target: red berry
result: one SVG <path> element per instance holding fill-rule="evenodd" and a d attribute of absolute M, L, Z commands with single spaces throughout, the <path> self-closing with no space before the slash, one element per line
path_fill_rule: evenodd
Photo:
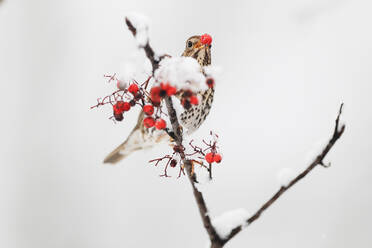
<path fill-rule="evenodd" d="M 136 95 L 139 89 L 137 85 L 138 84 L 131 84 L 128 89 L 128 91 L 134 95 Z"/>
<path fill-rule="evenodd" d="M 213 78 L 207 78 L 206 83 L 207 84 L 209 88 L 213 88 L 214 86 L 214 82 Z"/>
<path fill-rule="evenodd" d="M 123 101 L 120 101 L 116 102 L 113 106 L 114 115 L 117 114 L 122 114 L 124 111 L 123 107 L 124 103 Z"/>
<path fill-rule="evenodd" d="M 114 112 L 114 117 L 116 121 L 122 121 L 123 119 L 124 118 L 122 113 L 119 114 Z"/>
<path fill-rule="evenodd" d="M 129 110 L 131 106 L 130 107 L 130 103 L 121 101 L 117 101 L 115 105 L 113 106 L 114 112 L 114 113 L 119 114 L 124 113 L 122 112 L 127 111 Z"/>
<path fill-rule="evenodd" d="M 157 86 L 156 86 L 152 88 L 150 92 L 150 97 L 152 102 L 157 105 L 160 104 L 161 99 L 160 94 L 161 88 Z"/>
<path fill-rule="evenodd" d="M 143 107 L 143 111 L 148 115 L 152 115 L 154 112 L 154 107 L 151 105 L 146 105 Z"/>
<path fill-rule="evenodd" d="M 123 102 L 122 110 L 125 111 L 129 111 L 131 107 L 131 104 L 128 102 Z"/>
<path fill-rule="evenodd" d="M 154 126 L 155 124 L 155 120 L 151 117 L 146 117 L 143 121 L 143 123 L 146 128 L 150 128 Z"/>
<path fill-rule="evenodd" d="M 190 103 L 193 105 L 197 105 L 199 102 L 198 97 L 194 95 L 190 97 Z"/>
<path fill-rule="evenodd" d="M 210 45 L 212 42 L 212 37 L 208 34 L 203 34 L 200 39 L 200 40 L 202 44 L 206 44 Z"/>
<path fill-rule="evenodd" d="M 166 92 L 168 96 L 172 96 L 172 95 L 176 94 L 177 90 L 177 88 L 172 86 L 169 86 Z"/>
<path fill-rule="evenodd" d="M 214 153 L 214 159 L 213 157 L 214 162 L 220 163 L 222 159 L 222 156 L 220 154 L 216 153 L 215 155 Z"/>
<path fill-rule="evenodd" d="M 166 83 L 161 83 L 160 85 L 161 89 L 167 91 L 170 86 L 169 83 L 165 84 Z"/>
<path fill-rule="evenodd" d="M 173 159 L 172 159 L 170 163 L 170 165 L 173 169 L 177 164 L 177 160 Z"/>
<path fill-rule="evenodd" d="M 119 100 L 119 101 L 116 102 L 114 106 L 115 108 L 115 105 L 118 109 L 122 109 L 124 102 Z"/>
<path fill-rule="evenodd" d="M 156 129 L 161 130 L 165 128 L 166 126 L 166 124 L 165 120 L 164 120 L 160 118 L 161 119 L 156 120 L 155 125 Z"/>
<path fill-rule="evenodd" d="M 210 164 L 214 162 L 214 153 L 210 152 L 212 153 L 207 153 L 205 157 L 206 161 Z"/>

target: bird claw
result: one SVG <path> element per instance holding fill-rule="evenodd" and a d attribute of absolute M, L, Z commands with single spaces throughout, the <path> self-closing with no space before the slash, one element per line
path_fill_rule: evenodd
<path fill-rule="evenodd" d="M 176 137 L 174 132 L 169 130 L 169 128 L 165 128 L 164 131 L 174 140 L 176 140 Z"/>

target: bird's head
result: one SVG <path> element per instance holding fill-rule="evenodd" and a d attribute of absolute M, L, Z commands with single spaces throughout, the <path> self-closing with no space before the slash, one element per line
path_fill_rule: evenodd
<path fill-rule="evenodd" d="M 196 59 L 201 66 L 211 65 L 211 50 L 212 44 L 211 46 L 212 39 L 210 35 L 206 34 L 205 34 L 201 36 L 197 35 L 189 37 L 186 42 L 186 46 L 182 56 L 192 57 Z"/>

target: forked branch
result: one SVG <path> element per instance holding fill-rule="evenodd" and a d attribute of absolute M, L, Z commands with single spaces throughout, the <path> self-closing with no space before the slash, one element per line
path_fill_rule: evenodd
<path fill-rule="evenodd" d="M 241 225 L 233 229 L 227 237 L 223 238 L 219 236 L 215 228 L 212 224 L 208 213 L 208 209 L 202 193 L 197 189 L 196 184 L 197 182 L 196 177 L 192 170 L 191 161 L 187 160 L 183 151 L 179 152 L 182 159 L 186 169 L 187 175 L 192 187 L 194 196 L 200 213 L 203 224 L 209 236 L 211 244 L 211 248 L 221 248 L 245 227 L 251 224 L 259 218 L 263 212 L 271 206 L 285 192 L 311 172 L 316 167 L 319 165 L 325 167 L 329 167 L 329 165 L 325 165 L 323 160 L 335 144 L 337 140 L 341 137 L 345 129 L 345 125 L 340 125 L 340 117 L 342 112 L 343 104 L 341 104 L 337 117 L 335 121 L 335 126 L 333 134 L 327 144 L 321 152 L 305 170 L 298 175 L 285 186 L 283 186 L 267 201 L 249 218 L 245 221 L 245 225 Z M 172 135 L 177 145 L 182 146 L 183 136 L 173 103 L 171 97 L 165 97 L 165 101 L 173 131 Z M 142 47 L 151 63 L 153 72 L 157 69 L 162 58 L 156 59 L 155 54 L 148 41 L 145 46 Z M 136 29 L 126 17 L 126 24 L 134 36 L 136 36 Z"/>

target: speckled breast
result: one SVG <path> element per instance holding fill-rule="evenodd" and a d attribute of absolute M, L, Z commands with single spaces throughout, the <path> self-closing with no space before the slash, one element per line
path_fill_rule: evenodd
<path fill-rule="evenodd" d="M 193 106 L 189 109 L 184 111 L 180 116 L 182 126 L 187 129 L 187 133 L 191 133 L 198 129 L 205 120 L 209 113 L 213 102 L 214 94 L 214 90 L 215 89 L 211 88 L 203 92 L 201 92 L 201 96 L 202 100 L 198 105 L 194 106 Z"/>

